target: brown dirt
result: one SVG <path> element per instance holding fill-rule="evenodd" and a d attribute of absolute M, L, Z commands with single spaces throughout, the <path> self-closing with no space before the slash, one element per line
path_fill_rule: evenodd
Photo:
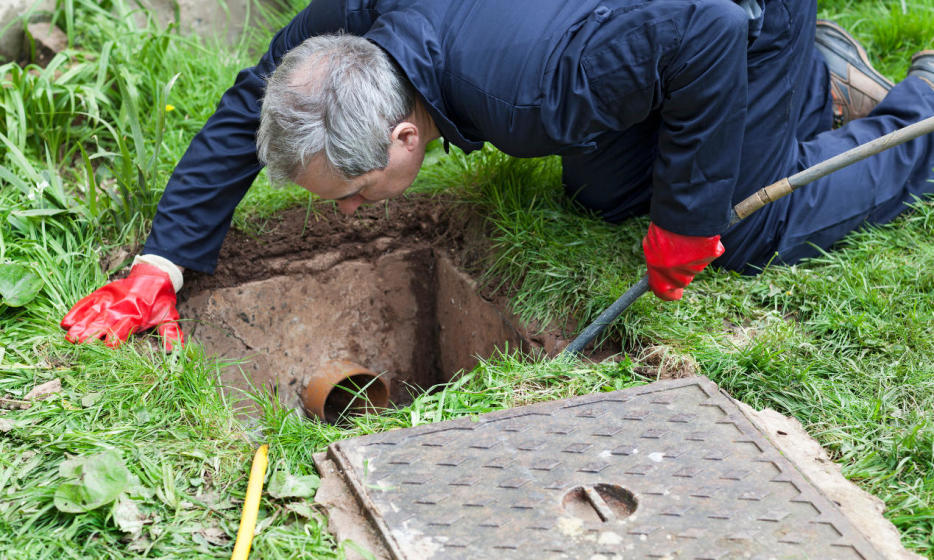
<path fill-rule="evenodd" d="M 638 364 L 633 368 L 636 373 L 653 380 L 677 379 L 693 377 L 699 374 L 699 367 L 696 361 L 692 356 L 680 353 L 667 345 L 650 345 L 643 348 L 636 356 L 634 361 Z"/>
<path fill-rule="evenodd" d="M 362 207 L 351 217 L 346 217 L 334 210 L 319 204 L 317 214 L 308 215 L 306 208 L 295 208 L 284 211 L 267 221 L 261 235 L 253 236 L 234 230 L 229 233 L 222 248 L 214 276 L 191 271 L 186 272 L 186 286 L 182 294 L 229 287 L 245 283 L 298 272 L 292 263 L 309 259 L 316 263 L 311 266 L 323 269 L 339 262 L 357 259 L 369 260 L 397 250 L 426 245 L 443 249 L 451 248 L 451 252 L 460 266 L 464 265 L 460 249 L 466 242 L 461 226 L 468 220 L 441 196 L 433 198 L 413 196 L 389 200 L 374 206 Z"/>
<path fill-rule="evenodd" d="M 509 294 L 494 291 L 495 279 L 485 284 L 477 284 L 476 280 L 491 249 L 484 227 L 485 219 L 465 205 L 456 203 L 444 196 L 431 197 L 415 195 L 390 200 L 373 206 L 362 207 L 351 217 L 342 216 L 337 210 L 320 206 L 317 214 L 308 215 L 306 208 L 288 209 L 265 222 L 259 235 L 250 235 L 234 230 L 229 233 L 222 248 L 214 276 L 190 270 L 186 272 L 185 287 L 179 296 L 181 302 L 199 293 L 279 276 L 319 272 L 341 262 L 360 259 L 371 260 L 396 251 L 428 247 L 446 258 L 461 272 L 472 277 L 471 283 L 473 291 L 501 311 L 533 348 L 540 349 L 549 356 L 555 356 L 570 342 L 578 329 L 576 321 L 570 317 L 565 323 L 543 326 L 537 323 L 524 324 L 509 311 Z M 590 348 L 586 355 L 592 361 L 600 361 L 621 353 L 619 343 L 607 340 L 597 352 Z"/>

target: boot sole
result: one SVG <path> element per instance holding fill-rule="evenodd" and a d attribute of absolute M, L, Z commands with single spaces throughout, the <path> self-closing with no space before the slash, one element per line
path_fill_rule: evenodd
<path fill-rule="evenodd" d="M 894 87 L 894 83 L 889 80 L 877 72 L 872 65 L 865 50 L 857 40 L 844 29 L 833 21 L 821 19 L 817 20 L 817 27 L 824 26 L 830 28 L 843 36 L 855 46 L 857 50 L 858 56 L 865 66 L 872 71 L 874 76 L 881 80 L 890 88 Z M 932 54 L 934 54 L 934 51 L 926 51 Z"/>
<path fill-rule="evenodd" d="M 934 63 L 928 66 L 915 66 L 921 58 L 930 58 L 934 59 L 934 50 L 923 50 L 916 53 L 912 56 L 910 66 L 907 75 L 910 76 L 916 76 L 927 82 L 934 89 Z"/>
<path fill-rule="evenodd" d="M 912 57 L 911 60 L 911 66 L 914 66 L 916 60 L 925 57 L 930 56 L 934 56 L 934 50 L 924 50 L 916 52 Z"/>

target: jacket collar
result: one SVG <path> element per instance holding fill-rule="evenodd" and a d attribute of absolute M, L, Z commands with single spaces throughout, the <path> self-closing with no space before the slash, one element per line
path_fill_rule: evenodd
<path fill-rule="evenodd" d="M 435 29 L 422 13 L 414 9 L 400 9 L 383 15 L 377 19 L 373 26 L 364 36 L 387 52 L 400 67 L 420 96 L 426 108 L 444 139 L 444 147 L 446 152 L 450 142 L 467 153 L 482 148 L 483 142 L 467 138 L 453 121 L 448 118 L 441 88 L 440 77 L 444 62 L 442 49 Z"/>

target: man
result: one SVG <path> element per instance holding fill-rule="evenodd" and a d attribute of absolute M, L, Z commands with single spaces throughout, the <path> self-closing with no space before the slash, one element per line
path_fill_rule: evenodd
<path fill-rule="evenodd" d="M 273 181 L 291 180 L 326 198 L 336 199 L 343 212 L 402 193 L 415 178 L 428 142 L 439 136 L 469 152 L 487 141 L 509 154 L 521 157 L 561 154 L 566 193 L 613 223 L 647 212 L 652 220 L 643 243 L 652 292 L 663 299 L 677 299 L 696 273 L 712 261 L 724 268 L 750 272 L 773 259 L 790 264 L 826 248 L 862 223 L 883 223 L 896 217 L 914 197 L 931 191 L 934 140 L 921 138 L 824 178 L 768 206 L 733 227 L 728 227 L 731 206 L 755 190 L 871 139 L 934 114 L 934 51 L 916 54 L 907 79 L 894 86 L 870 67 L 864 51 L 844 30 L 829 22 L 816 23 L 814 0 L 513 0 L 507 3 L 490 0 L 316 0 L 275 36 L 258 65 L 242 71 L 173 173 L 155 216 L 151 234 L 128 279 L 111 283 L 79 302 L 61 323 L 73 343 L 102 336 L 113 346 L 135 331 L 158 325 L 168 347 L 182 339 L 174 303 L 182 281 L 181 266 L 211 273 L 234 209 L 265 161 Z"/>

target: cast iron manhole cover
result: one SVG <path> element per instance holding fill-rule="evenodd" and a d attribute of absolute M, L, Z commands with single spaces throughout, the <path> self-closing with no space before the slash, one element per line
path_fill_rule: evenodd
<path fill-rule="evenodd" d="M 764 438 L 731 400 L 706 378 L 694 378 L 528 406 L 464 419 L 394 431 L 337 442 L 328 448 L 327 458 L 334 462 L 391 556 L 398 559 L 555 558 L 661 558 L 682 559 L 755 558 L 881 558 L 828 498 L 824 497 Z"/>

